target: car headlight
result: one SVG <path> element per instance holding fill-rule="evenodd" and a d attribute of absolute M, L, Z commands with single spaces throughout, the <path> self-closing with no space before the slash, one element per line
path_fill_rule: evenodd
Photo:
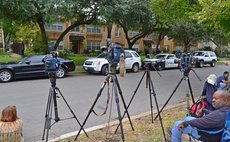
<path fill-rule="evenodd" d="M 93 63 L 95 66 L 99 66 L 100 65 L 100 61 L 95 61 Z"/>

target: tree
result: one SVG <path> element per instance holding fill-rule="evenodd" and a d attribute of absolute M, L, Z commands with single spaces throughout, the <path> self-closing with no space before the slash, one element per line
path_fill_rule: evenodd
<path fill-rule="evenodd" d="M 64 22 L 69 20 L 73 20 L 74 21 L 61 35 L 57 41 L 57 42 L 54 47 L 55 51 L 59 43 L 62 39 L 66 33 L 77 26 L 83 24 L 87 24 L 95 20 L 95 12 L 98 8 L 97 4 L 98 3 L 93 0 L 89 1 L 83 0 L 41 0 L 37 1 L 19 0 L 14 0 L 10 1 L 4 1 L 0 2 L 0 7 L 1 11 L 0 12 L 3 17 L 12 21 L 16 21 L 20 23 L 24 24 L 29 22 L 36 23 L 39 27 L 41 34 L 42 43 L 44 44 L 44 52 L 48 52 L 48 41 L 45 29 L 45 25 L 50 23 L 62 21 Z"/>
<path fill-rule="evenodd" d="M 178 22 L 182 21 L 187 21 L 191 20 L 191 13 L 195 11 L 199 8 L 197 5 L 196 1 L 186 0 L 151 0 L 151 10 L 154 14 L 155 15 L 158 22 L 157 23 L 156 27 L 155 32 L 157 36 L 157 45 L 156 49 L 158 52 L 159 45 L 160 43 L 164 38 L 172 29 L 172 27 L 170 26 L 174 25 L 173 28 L 177 28 L 175 26 L 179 24 Z M 173 35 L 171 31 L 171 36 Z M 169 37 L 172 38 L 174 37 Z"/>
<path fill-rule="evenodd" d="M 230 33 L 230 23 L 229 25 L 230 17 L 230 1 L 228 0 L 199 0 L 199 4 L 200 4 L 202 9 L 196 14 L 194 16 L 199 22 L 204 24 L 208 27 L 211 28 L 220 29 L 228 34 Z"/>
<path fill-rule="evenodd" d="M 206 42 L 207 41 L 212 41 L 217 47 L 218 48 L 219 48 L 220 53 L 220 57 L 222 57 L 223 53 L 224 46 L 228 46 L 229 40 L 229 36 L 223 31 L 219 29 L 208 29 L 205 35 Z"/>
<path fill-rule="evenodd" d="M 144 37 L 152 32 L 155 26 L 155 25 L 151 23 L 151 21 L 154 17 L 149 9 L 148 4 L 149 4 L 149 0 L 142 1 L 136 0 L 116 0 L 108 2 L 104 5 L 107 5 L 101 8 L 101 14 L 103 18 L 106 22 L 108 24 L 114 23 L 120 26 L 123 30 L 125 34 L 125 37 L 129 47 L 129 49 L 132 49 L 132 47 L 135 43 L 139 39 Z M 138 31 L 138 32 L 135 36 L 129 37 L 128 31 Z"/>
<path fill-rule="evenodd" d="M 173 40 L 184 45 L 184 52 L 188 52 L 189 50 L 191 45 L 195 44 L 203 39 L 203 35 L 205 31 L 204 30 L 203 26 L 199 24 L 194 21 L 187 21 L 181 20 L 176 23 L 171 25 L 170 27 L 170 31 L 168 35 L 173 38 Z"/>

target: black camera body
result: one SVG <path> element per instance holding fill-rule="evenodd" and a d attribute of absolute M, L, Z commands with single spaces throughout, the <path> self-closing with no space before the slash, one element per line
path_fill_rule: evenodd
<path fill-rule="evenodd" d="M 49 73 L 56 73 L 59 67 L 60 63 L 58 59 L 57 58 L 57 53 L 55 52 L 51 52 L 51 56 L 47 56 L 44 58 L 45 64 L 45 71 Z"/>
<path fill-rule="evenodd" d="M 185 54 L 184 52 L 181 56 L 180 61 L 180 70 L 185 73 L 184 74 L 185 76 L 189 76 L 188 75 L 192 68 L 192 64 L 193 56 L 189 53 Z"/>
<path fill-rule="evenodd" d="M 106 58 L 110 64 L 117 63 L 119 63 L 120 59 L 121 53 L 124 53 L 124 51 L 121 45 L 115 43 L 111 43 L 108 47 L 106 53 L 107 51 Z"/>

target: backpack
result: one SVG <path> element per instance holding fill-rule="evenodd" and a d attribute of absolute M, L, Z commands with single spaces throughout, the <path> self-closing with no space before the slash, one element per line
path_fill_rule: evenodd
<path fill-rule="evenodd" d="M 226 112 L 226 115 L 225 126 L 223 130 L 222 139 L 221 137 L 221 142 L 229 142 L 230 140 L 230 112 Z"/>
<path fill-rule="evenodd" d="M 196 114 L 198 110 L 202 108 L 206 108 L 207 107 L 207 103 L 205 98 L 200 97 L 191 107 L 190 110 L 190 115 L 194 117 L 200 117 L 202 116 L 197 116 Z"/>

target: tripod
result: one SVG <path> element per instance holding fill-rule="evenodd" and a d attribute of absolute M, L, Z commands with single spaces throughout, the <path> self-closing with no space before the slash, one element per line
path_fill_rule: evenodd
<path fill-rule="evenodd" d="M 127 109 L 128 109 L 127 107 L 123 96 L 122 93 L 117 77 L 115 71 L 110 71 L 108 75 L 107 75 L 105 80 L 97 96 L 86 117 L 82 125 L 75 138 L 75 142 L 76 141 L 79 135 L 90 115 L 90 114 L 95 111 L 93 109 L 97 102 L 106 84 L 107 84 L 111 81 L 113 84 L 114 90 L 113 88 L 115 95 L 115 101 L 116 103 L 118 116 L 119 124 L 121 132 L 121 137 L 123 142 L 125 141 L 124 133 L 123 129 L 122 120 L 120 109 L 119 100 L 118 91 L 121 98 L 124 108 L 129 120 L 131 126 L 133 130 L 134 130 L 130 117 L 130 116 Z M 113 66 L 114 70 L 115 70 L 116 66 Z"/>
<path fill-rule="evenodd" d="M 190 90 L 190 94 L 193 102 L 194 104 L 195 102 L 192 89 L 191 86 L 190 80 L 189 78 L 189 74 L 190 70 L 192 70 L 196 76 L 201 82 L 202 80 L 200 78 L 193 69 L 190 68 L 190 69 L 183 71 L 183 76 L 170 96 L 163 106 L 158 114 L 154 119 L 155 120 L 163 110 L 170 100 L 180 85 L 183 80 L 187 83 L 186 84 L 187 88 L 186 86 L 187 91 L 186 95 L 187 109 L 187 115 L 191 114 L 190 113 L 190 109 L 189 98 L 189 93 Z M 189 90 L 188 92 L 188 88 Z"/>
<path fill-rule="evenodd" d="M 48 73 L 50 79 L 51 85 L 50 89 L 49 90 L 49 94 L 47 104 L 45 118 L 45 123 L 43 133 L 42 140 L 44 140 L 46 133 L 46 142 L 48 141 L 49 129 L 56 123 L 60 121 L 74 118 L 81 127 L 81 125 L 79 121 L 74 113 L 67 102 L 63 95 L 58 87 L 56 87 L 56 73 L 50 72 L 52 73 Z M 60 119 L 58 115 L 57 98 L 59 98 L 60 97 L 56 95 L 59 93 L 62 98 L 69 109 L 73 116 L 73 117 L 68 118 L 64 119 Z M 52 112 L 54 108 L 54 120 L 53 124 L 51 124 L 52 118 Z M 84 129 L 83 130 L 87 137 L 89 137 L 88 136 Z"/>
<path fill-rule="evenodd" d="M 152 97 L 154 97 L 155 102 L 158 113 L 161 126 L 163 135 L 164 137 L 165 142 L 166 142 L 166 137 L 163 124 L 162 121 L 162 119 L 159 112 L 159 108 L 157 100 L 156 95 L 153 84 L 150 73 L 149 64 L 148 66 L 147 64 L 146 69 L 143 74 L 135 90 L 133 95 L 132 95 L 131 99 L 128 104 L 127 109 L 128 109 L 131 104 L 131 103 L 133 100 L 145 76 L 146 76 L 146 88 L 149 88 L 150 105 L 151 112 L 152 122 L 153 124 L 153 104 Z M 124 118 L 126 111 L 125 111 L 122 117 L 122 119 Z M 119 125 L 118 125 L 115 131 L 115 133 L 117 132 Z"/>

